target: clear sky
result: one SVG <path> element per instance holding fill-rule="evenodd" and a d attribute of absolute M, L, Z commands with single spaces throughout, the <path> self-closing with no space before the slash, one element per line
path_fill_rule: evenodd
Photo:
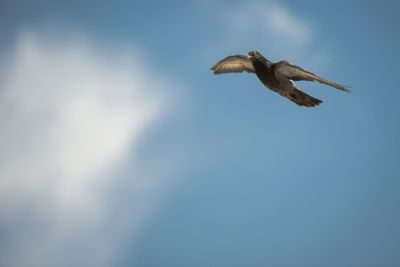
<path fill-rule="evenodd" d="M 0 265 L 75 266 L 400 266 L 400 260 L 400 123 L 399 89 L 397 83 L 400 40 L 399 1 L 276 1 L 232 1 L 214 0 L 192 1 L 3 1 L 0 7 Z M 350 94 L 318 84 L 299 82 L 298 86 L 324 102 L 318 107 L 310 109 L 299 107 L 265 88 L 252 74 L 213 75 L 209 68 L 223 57 L 234 54 L 246 54 L 250 50 L 258 50 L 271 61 L 287 60 L 333 81 L 351 86 Z"/>

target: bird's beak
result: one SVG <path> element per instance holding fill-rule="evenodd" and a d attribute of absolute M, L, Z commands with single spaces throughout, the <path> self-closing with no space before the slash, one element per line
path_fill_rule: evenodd
<path fill-rule="evenodd" d="M 249 55 L 247 58 L 247 59 L 251 60 L 252 58 L 253 57 Z"/>

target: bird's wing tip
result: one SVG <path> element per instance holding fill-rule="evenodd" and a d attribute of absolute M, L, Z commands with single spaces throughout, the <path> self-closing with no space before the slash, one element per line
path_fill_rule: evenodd
<path fill-rule="evenodd" d="M 221 72 L 217 71 L 217 70 L 216 66 L 211 67 L 210 70 L 214 73 L 212 74 L 218 75 L 216 74 L 221 74 Z"/>
<path fill-rule="evenodd" d="M 353 90 L 350 89 L 353 87 L 349 86 L 345 85 L 346 86 L 343 86 L 342 90 L 349 93 Z"/>

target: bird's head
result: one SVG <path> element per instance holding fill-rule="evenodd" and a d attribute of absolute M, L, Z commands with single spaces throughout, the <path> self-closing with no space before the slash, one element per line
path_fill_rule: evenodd
<path fill-rule="evenodd" d="M 271 62 L 263 56 L 257 51 L 250 51 L 248 54 L 248 60 L 249 60 L 254 63 L 255 62 L 262 62 L 265 66 L 269 67 L 271 66 Z"/>
<path fill-rule="evenodd" d="M 249 60 L 258 59 L 262 58 L 262 55 L 257 51 L 250 51 L 248 54 L 248 58 Z"/>

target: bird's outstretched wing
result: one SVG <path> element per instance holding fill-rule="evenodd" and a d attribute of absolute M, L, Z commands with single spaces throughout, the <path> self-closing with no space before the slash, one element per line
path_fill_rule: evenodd
<path fill-rule="evenodd" d="M 223 59 L 217 63 L 213 66 L 211 68 L 214 72 L 214 74 L 229 73 L 234 72 L 236 73 L 246 71 L 246 72 L 255 73 L 255 70 L 251 61 L 246 58 L 248 57 L 241 55 L 235 55 L 233 56 L 229 56 Z"/>
<path fill-rule="evenodd" d="M 274 65 L 274 72 L 277 77 L 282 76 L 282 75 L 293 81 L 303 80 L 308 81 L 316 81 L 320 83 L 325 84 L 340 90 L 344 91 L 349 92 L 350 90 L 344 86 L 330 81 L 323 78 L 311 72 L 305 70 L 298 66 L 290 64 L 289 62 L 285 61 L 281 61 L 275 64 Z"/>

